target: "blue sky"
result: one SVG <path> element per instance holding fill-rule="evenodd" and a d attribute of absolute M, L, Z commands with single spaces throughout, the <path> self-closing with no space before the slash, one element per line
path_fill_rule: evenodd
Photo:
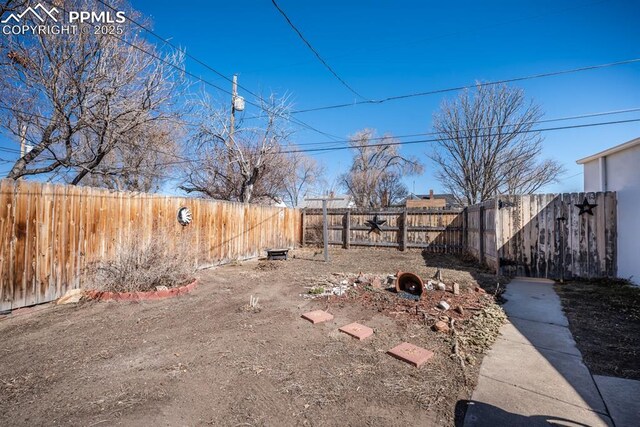
<path fill-rule="evenodd" d="M 279 4 L 305 36 L 343 79 L 369 99 L 471 84 L 477 80 L 489 81 L 573 68 L 640 57 L 640 1 L 552 1 L 518 2 L 509 1 L 441 2 L 409 1 L 308 1 L 278 0 Z M 287 93 L 299 109 L 354 101 L 355 97 L 324 68 L 291 29 L 269 0 L 195 1 L 180 3 L 165 1 L 138 0 L 131 3 L 150 19 L 156 32 L 226 75 L 239 74 L 239 83 L 253 91 Z M 640 63 L 517 83 L 541 106 L 547 118 L 640 107 Z M 344 138 L 365 127 L 377 129 L 379 133 L 411 134 L 431 131 L 431 118 L 444 97 L 454 97 L 455 93 L 394 101 L 379 105 L 366 105 L 295 115 L 301 120 L 328 133 Z M 574 163 L 576 159 L 640 136 L 640 123 L 557 131 L 545 133 L 544 154 L 562 162 L 567 170 L 564 181 L 544 189 L 548 191 L 580 191 L 582 186 L 581 168 Z M 432 148 L 426 143 L 401 147 L 403 152 L 425 159 L 426 169 L 423 175 L 405 179 L 409 189 L 418 192 L 442 189 L 433 177 L 434 170 L 426 155 Z M 350 162 L 350 152 L 341 151 L 315 155 L 335 175 L 346 170 Z M 229 83 L 189 59 L 188 70 L 226 88 Z M 294 136 L 299 143 L 327 141 L 326 136 L 302 129 Z M 562 125 L 640 117 L 640 112 L 571 122 Z M 212 95 L 223 100 L 227 95 L 210 91 Z"/>

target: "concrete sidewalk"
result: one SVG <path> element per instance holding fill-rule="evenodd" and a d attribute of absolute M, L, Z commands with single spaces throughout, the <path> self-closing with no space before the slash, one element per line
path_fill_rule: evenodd
<path fill-rule="evenodd" d="M 560 300 L 553 289 L 553 282 L 539 279 L 514 279 L 507 287 L 504 296 L 508 301 L 504 306 L 510 322 L 502 327 L 501 335 L 483 360 L 478 384 L 470 401 L 463 403 L 468 406 L 464 426 L 495 426 L 499 425 L 520 426 L 546 426 L 550 424 L 600 426 L 613 425 L 607 408 L 592 376 L 587 368 L 568 328 L 568 322 L 562 311 Z"/>

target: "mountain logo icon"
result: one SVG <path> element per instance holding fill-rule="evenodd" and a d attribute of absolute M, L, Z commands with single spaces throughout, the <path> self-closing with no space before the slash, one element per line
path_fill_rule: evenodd
<path fill-rule="evenodd" d="M 57 22 L 57 18 L 53 15 L 59 13 L 58 9 L 54 7 L 48 9 L 39 3 L 36 7 L 28 7 L 21 14 L 12 13 L 5 19 L 0 22 L 3 24 L 5 24 L 12 20 L 18 24 L 25 15 L 30 14 L 36 19 L 43 23 L 44 23 L 47 17 L 51 19 L 55 22 Z"/>

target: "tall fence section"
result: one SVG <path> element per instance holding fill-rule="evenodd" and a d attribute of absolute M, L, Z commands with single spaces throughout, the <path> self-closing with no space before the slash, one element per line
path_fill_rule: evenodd
<path fill-rule="evenodd" d="M 126 239 L 132 236 L 149 241 L 155 238 L 164 238 L 172 247 L 188 248 L 196 265 L 205 266 L 235 259 L 260 255 L 268 247 L 294 247 L 301 241 L 301 216 L 299 210 L 237 203 L 139 193 L 117 192 L 94 188 L 56 185 L 25 181 L 1 180 L 0 185 L 0 311 L 55 300 L 68 290 L 82 286 L 82 271 L 90 262 L 112 258 Z M 186 226 L 179 225 L 176 214 L 181 207 L 186 207 L 192 212 L 192 222 Z"/>
<path fill-rule="evenodd" d="M 500 274 L 558 279 L 612 277 L 616 276 L 616 243 L 617 237 L 615 192 L 584 193 L 505 196 L 459 210 L 398 209 L 394 210 L 328 210 L 329 245 L 364 246 L 395 247 L 401 249 L 420 248 L 428 252 L 455 253 L 467 252 Z M 303 243 L 322 243 L 322 210 L 303 210 Z M 380 233 L 373 232 L 370 222 L 375 220 L 386 221 L 380 225 Z"/>

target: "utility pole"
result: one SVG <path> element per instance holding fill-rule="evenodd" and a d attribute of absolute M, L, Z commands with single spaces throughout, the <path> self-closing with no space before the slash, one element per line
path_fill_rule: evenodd
<path fill-rule="evenodd" d="M 236 102 L 237 94 L 237 76 L 238 75 L 234 74 L 232 84 L 232 103 L 230 122 L 230 129 L 229 133 L 230 141 L 233 145 L 234 141 L 235 121 Z"/>
<path fill-rule="evenodd" d="M 329 261 L 328 246 L 328 232 L 327 209 L 327 205 L 328 201 L 339 200 L 345 200 L 341 198 L 336 198 L 329 196 L 330 197 L 316 198 L 308 198 L 304 200 L 309 201 L 322 201 L 323 221 L 323 232 L 324 254 L 324 261 L 327 262 Z"/>

